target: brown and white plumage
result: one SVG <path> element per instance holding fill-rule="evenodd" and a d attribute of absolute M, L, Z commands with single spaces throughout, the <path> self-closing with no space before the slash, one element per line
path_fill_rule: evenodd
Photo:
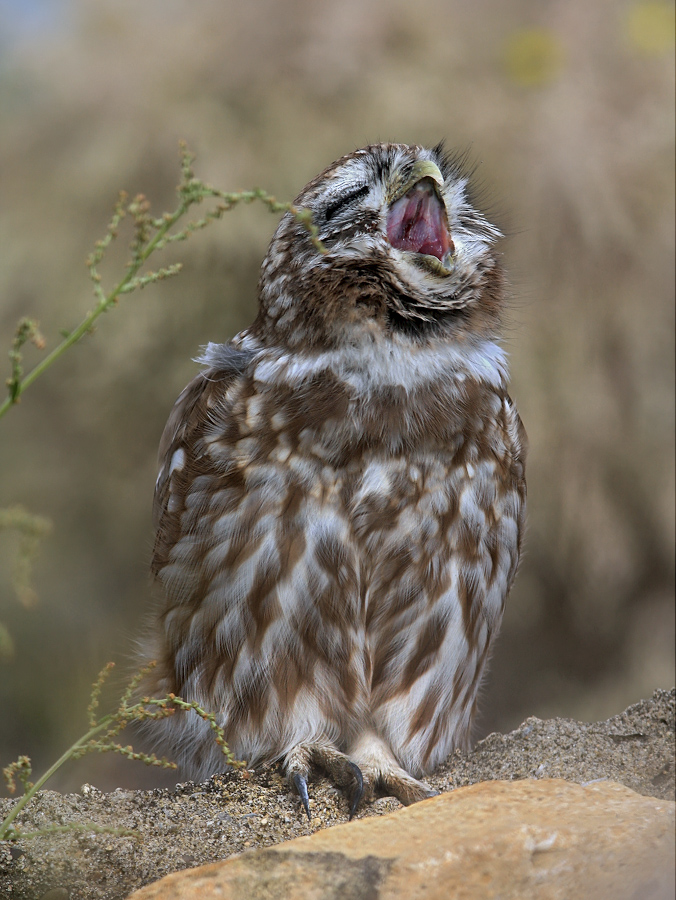
<path fill-rule="evenodd" d="M 441 149 L 380 143 L 336 161 L 303 190 L 295 203 L 310 210 L 327 254 L 317 253 L 304 226 L 288 214 L 281 220 L 262 267 L 257 321 L 227 344 L 207 346 L 203 370 L 179 397 L 162 437 L 155 503 L 157 534 L 152 567 L 164 597 L 147 653 L 158 660 L 150 689 L 160 695 L 172 691 L 217 713 L 233 753 L 254 765 L 281 759 L 307 805 L 306 777 L 315 763 L 360 801 L 362 772 L 368 791 L 378 787 L 408 803 L 430 794 L 419 778 L 468 740 L 480 679 L 518 563 L 525 508 L 525 434 L 507 390 L 506 358 L 498 343 L 504 276 L 494 246 L 500 234 L 468 201 L 466 178 Z M 178 715 L 158 725 L 161 739 L 196 778 L 219 770 L 220 756 L 201 720 Z"/>

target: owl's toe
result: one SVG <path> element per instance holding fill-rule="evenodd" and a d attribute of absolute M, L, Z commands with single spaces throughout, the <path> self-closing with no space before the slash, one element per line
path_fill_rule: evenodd
<path fill-rule="evenodd" d="M 353 787 L 349 795 L 350 804 L 349 821 L 353 818 L 365 793 L 365 788 L 363 775 L 359 767 L 353 762 L 348 760 L 347 766 L 352 774 L 354 781 Z"/>
<path fill-rule="evenodd" d="M 292 779 L 291 779 L 296 790 L 300 797 L 309 821 L 311 820 L 311 817 L 309 805 L 309 795 L 306 777 L 298 772 L 293 774 Z"/>
<path fill-rule="evenodd" d="M 386 773 L 380 779 L 380 783 L 388 796 L 395 796 L 405 807 L 421 800 L 436 796 L 439 792 L 423 782 L 414 778 L 402 769 Z"/>
<path fill-rule="evenodd" d="M 436 795 L 438 792 L 413 776 L 399 764 L 392 751 L 384 739 L 371 732 L 364 732 L 350 749 L 351 758 L 357 761 L 361 768 L 364 780 L 371 795 L 388 796 L 394 797 L 405 806 Z"/>
<path fill-rule="evenodd" d="M 347 796 L 349 807 L 349 819 L 352 819 L 365 795 L 368 791 L 368 785 L 365 781 L 359 766 L 327 741 L 301 743 L 296 746 L 286 756 L 284 766 L 288 779 L 300 797 L 309 820 L 311 819 L 307 781 L 313 767 L 323 770 L 335 785 L 344 791 Z"/>

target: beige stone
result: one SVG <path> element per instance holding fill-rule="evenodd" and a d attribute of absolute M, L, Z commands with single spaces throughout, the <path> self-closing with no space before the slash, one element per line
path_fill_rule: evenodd
<path fill-rule="evenodd" d="M 674 895 L 674 803 L 642 796 L 612 781 L 581 786 L 554 779 L 480 783 L 447 793 L 386 816 L 347 823 L 267 849 L 248 852 L 217 863 L 173 874 L 132 894 L 129 900 L 321 900 L 325 898 L 389 900 L 491 900 L 578 900 L 666 900 Z"/>

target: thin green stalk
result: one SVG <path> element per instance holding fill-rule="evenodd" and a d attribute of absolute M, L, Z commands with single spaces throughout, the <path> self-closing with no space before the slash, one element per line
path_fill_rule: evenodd
<path fill-rule="evenodd" d="M 151 255 L 171 243 L 188 239 L 193 233 L 210 225 L 239 204 L 261 201 L 274 213 L 289 211 L 307 231 L 316 250 L 322 254 L 328 252 L 321 241 L 310 210 L 296 207 L 291 203 L 277 201 L 275 197 L 258 188 L 249 191 L 227 192 L 215 188 L 195 178 L 191 166 L 193 156 L 183 146 L 182 153 L 182 181 L 178 188 L 179 204 L 174 213 L 165 213 L 159 220 L 149 216 L 149 203 L 140 195 L 128 204 L 126 195 L 121 194 L 105 238 L 98 242 L 88 261 L 88 266 L 98 304 L 71 333 L 24 377 L 21 368 L 21 347 L 29 339 L 41 349 L 45 342 L 37 329 L 37 322 L 25 318 L 20 321 L 10 353 L 12 373 L 8 381 L 9 395 L 0 405 L 0 419 L 19 400 L 22 393 L 71 347 L 89 332 L 99 316 L 117 302 L 120 296 L 178 273 L 182 264 L 174 264 L 143 275 L 138 274 Z M 135 233 L 132 249 L 132 258 L 121 281 L 106 296 L 101 287 L 97 267 L 112 240 L 116 237 L 118 225 L 128 212 L 133 217 Z M 202 218 L 190 222 L 180 231 L 170 235 L 170 230 L 193 205 L 198 205 L 209 199 L 220 201 L 216 207 L 208 211 Z"/>
<path fill-rule="evenodd" d="M 11 838 L 14 831 L 10 826 L 16 817 L 30 801 L 37 792 L 55 773 L 68 760 L 81 748 L 98 734 L 106 729 L 114 717 L 109 715 L 72 745 L 26 792 L 15 804 L 0 825 L 0 840 L 6 840 Z"/>
<path fill-rule="evenodd" d="M 12 396 L 7 397 L 0 407 L 0 418 L 18 401 L 21 394 L 73 345 L 89 332 L 97 318 L 111 306 L 112 306 L 129 285 L 140 269 L 154 251 L 170 229 L 185 214 L 191 203 L 184 199 L 173 214 L 166 216 L 157 232 L 144 249 L 129 263 L 125 275 L 118 284 L 107 296 L 102 296 L 98 304 L 68 336 L 24 377 L 16 386 Z"/>
<path fill-rule="evenodd" d="M 173 694 L 160 698 L 145 697 L 131 706 L 127 704 L 144 677 L 151 671 L 156 663 L 151 663 L 139 671 L 129 683 L 121 698 L 118 709 L 97 721 L 96 714 L 103 685 L 115 664 L 109 662 L 102 670 L 93 686 L 88 712 L 90 729 L 63 753 L 57 761 L 33 784 L 28 780 L 31 774 L 30 760 L 24 755 L 3 770 L 11 794 L 15 791 L 17 778 L 23 785 L 25 793 L 14 805 L 0 825 L 0 840 L 15 840 L 45 833 L 44 829 L 29 833 L 11 826 L 15 819 L 43 786 L 68 759 L 77 759 L 91 752 L 116 752 L 127 758 L 166 768 L 176 768 L 176 764 L 153 754 L 135 752 L 131 746 L 124 746 L 112 740 L 130 723 L 165 718 L 174 714 L 177 710 L 192 711 L 203 719 L 212 730 L 215 742 L 223 754 L 226 764 L 238 768 L 245 768 L 245 763 L 235 759 L 225 742 L 223 730 L 217 723 L 214 714 L 206 712 L 196 701 L 188 702 Z M 60 830 L 49 825 L 49 831 Z M 94 740 L 103 733 L 103 739 Z"/>

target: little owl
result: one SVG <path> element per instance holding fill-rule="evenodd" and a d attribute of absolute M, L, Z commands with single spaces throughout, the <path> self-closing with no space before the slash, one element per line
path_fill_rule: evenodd
<path fill-rule="evenodd" d="M 517 567 L 525 514 L 525 432 L 507 389 L 506 355 L 497 343 L 504 302 L 504 275 L 495 245 L 501 234 L 471 203 L 461 164 L 437 148 L 378 143 L 341 158 L 308 184 L 294 203 L 310 213 L 325 253 L 319 252 L 304 225 L 289 212 L 281 220 L 261 268 L 258 315 L 253 325 L 225 344 L 209 344 L 200 361 L 205 367 L 180 395 L 163 434 L 155 498 L 156 538 L 152 567 L 163 598 L 146 653 L 158 661 L 146 689 L 159 697 L 172 692 L 215 713 L 233 753 L 253 767 L 279 760 L 309 815 L 307 779 L 315 766 L 349 794 L 350 815 L 377 790 L 408 804 L 435 793 L 419 779 L 468 742 L 480 681 Z M 217 772 L 222 757 L 205 722 L 178 714 L 155 724 L 156 736 L 195 779 Z"/>

